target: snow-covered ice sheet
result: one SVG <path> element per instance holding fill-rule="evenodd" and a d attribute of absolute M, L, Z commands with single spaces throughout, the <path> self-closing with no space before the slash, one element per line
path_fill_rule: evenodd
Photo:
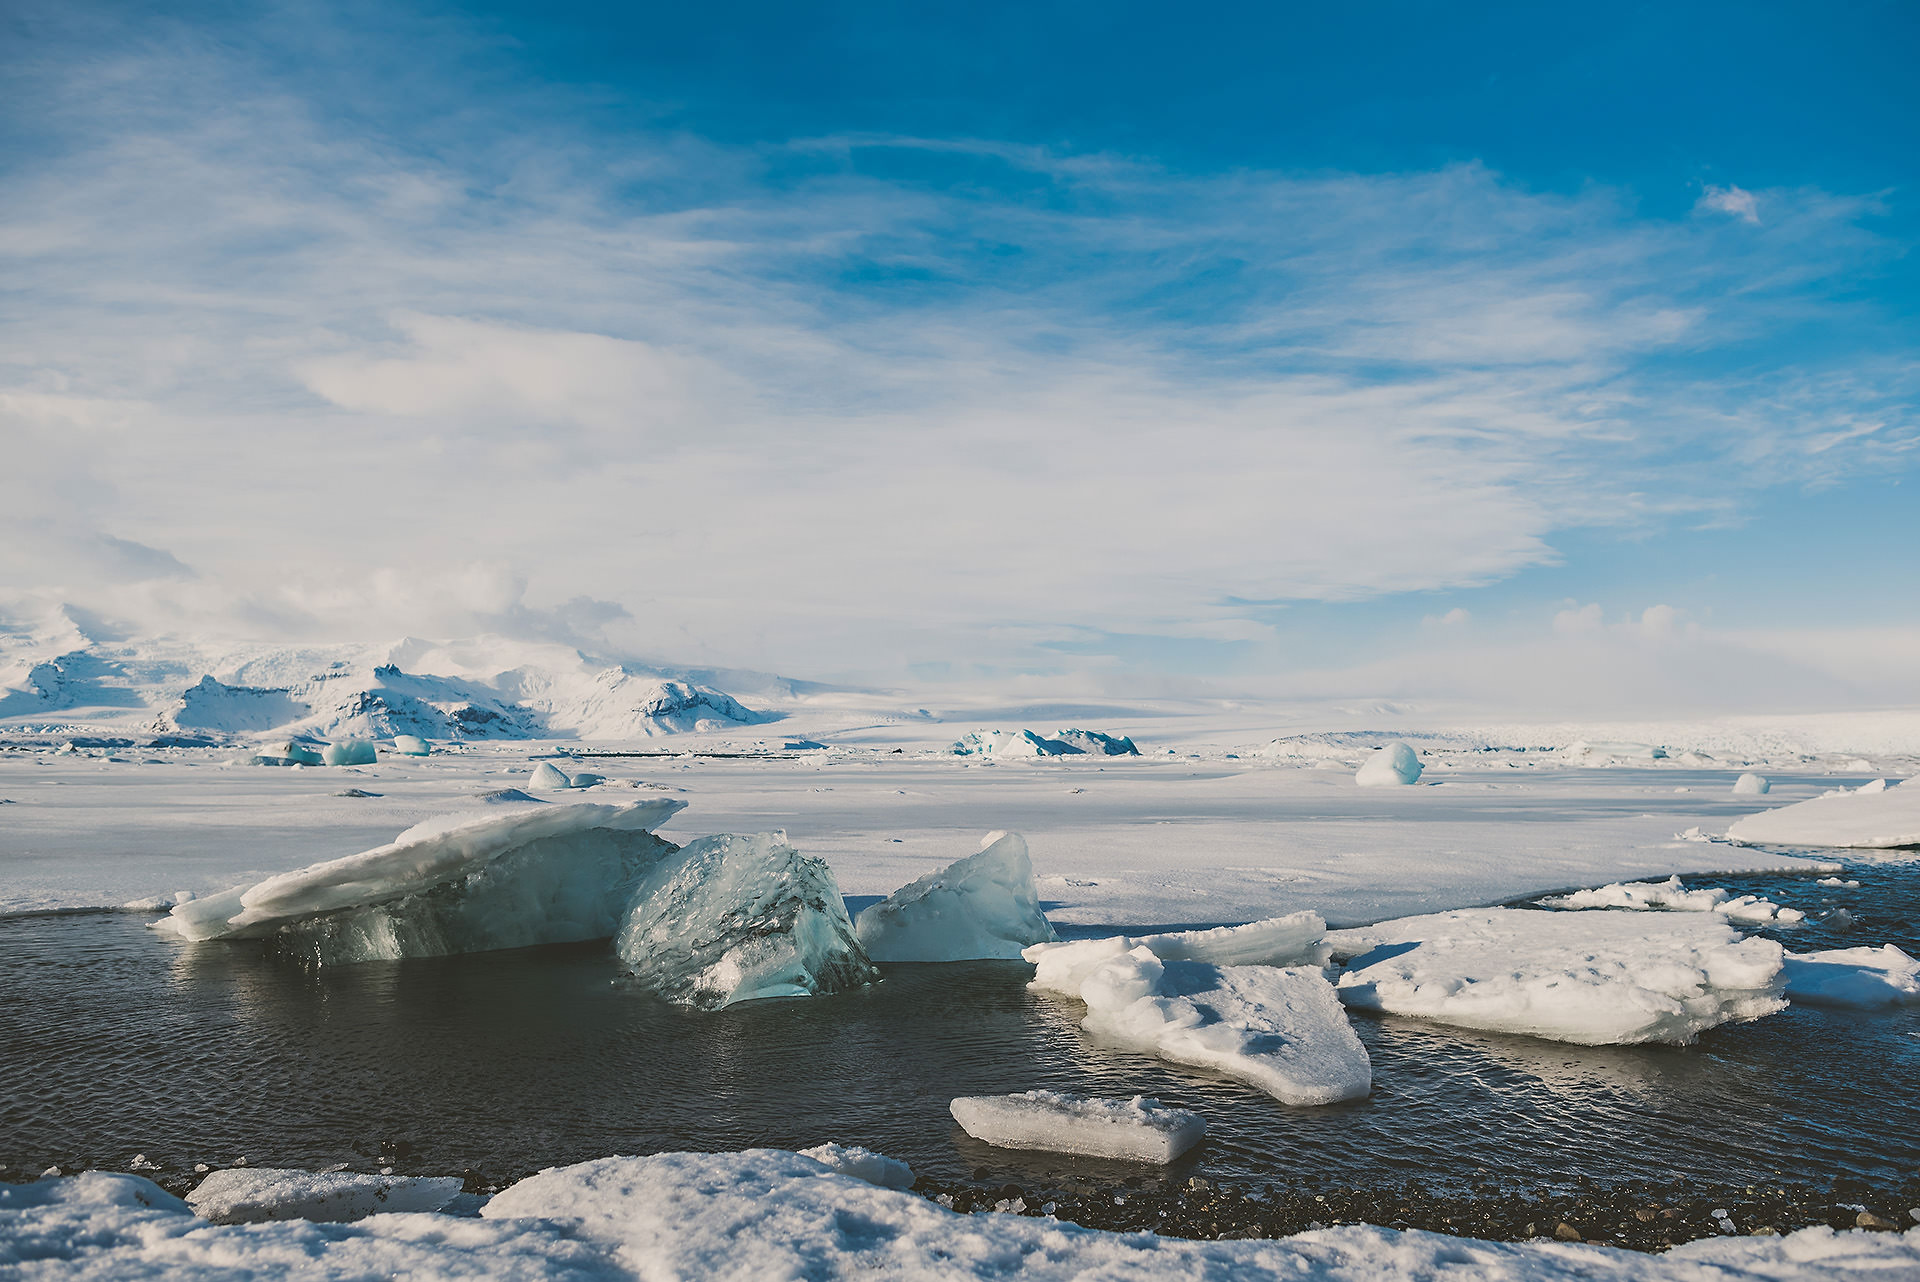
<path fill-rule="evenodd" d="M 776 832 L 751 835 L 725 834 L 702 838 L 656 864 L 637 885 L 616 941 L 617 952 L 637 978 L 667 1000 L 710 1010 L 753 999 L 831 995 L 875 981 L 879 974 L 857 939 L 833 874 L 824 862 L 799 853 Z"/>
<path fill-rule="evenodd" d="M 1890 787 L 1880 780 L 1853 790 L 1840 789 L 1805 801 L 1745 817 L 1732 824 L 1727 835 L 1735 841 L 1757 845 L 1883 849 L 1920 846 L 1920 776 Z"/>
<path fill-rule="evenodd" d="M 1565 909 L 1623 909 L 1637 911 L 1675 911 L 1715 913 L 1734 921 L 1756 924 L 1795 925 L 1805 920 L 1803 911 L 1775 904 L 1765 898 L 1752 895 L 1735 896 L 1723 888 L 1689 888 L 1676 876 L 1664 882 L 1618 883 L 1540 900 L 1546 906 Z"/>
<path fill-rule="evenodd" d="M 1334 991 L 1318 967 L 1217 966 L 1201 962 L 1161 959 L 1148 947 L 1120 938 L 1033 946 L 1025 954 L 1036 966 L 1034 990 L 1082 1000 L 1088 1009 L 1081 1026 L 1098 1041 L 1150 1054 L 1174 1063 L 1216 1071 L 1257 1088 L 1288 1104 L 1312 1106 L 1365 1096 L 1371 1089 L 1371 1064 Z"/>
<path fill-rule="evenodd" d="M 1786 994 L 1792 1002 L 1872 1010 L 1920 1001 L 1920 961 L 1892 944 L 1877 947 L 1861 947 L 1785 955 Z"/>
<path fill-rule="evenodd" d="M 1097 1231 L 1045 1219 L 993 1214 L 960 1215 L 911 1193 L 877 1187 L 792 1152 L 757 1151 L 605 1159 L 542 1172 L 501 1192 L 475 1220 L 424 1214 L 387 1214 L 340 1226 L 299 1221 L 247 1226 L 210 1226 L 153 1183 L 136 1176 L 93 1174 L 0 1188 L 0 1264 L 25 1279 L 269 1277 L 299 1281 L 366 1277 L 651 1282 L 677 1278 L 829 1280 L 883 1277 L 919 1282 L 1018 1277 L 1034 1282 L 1252 1279 L 1261 1282 L 1672 1282 L 1884 1282 L 1920 1271 L 1920 1234 L 1803 1230 L 1786 1237 L 1708 1239 L 1656 1255 L 1565 1243 L 1502 1244 L 1421 1232 L 1348 1225 L 1275 1241 L 1195 1241 Z"/>
<path fill-rule="evenodd" d="M 1350 1005 L 1489 1031 L 1517 1033 L 1587 1045 L 1690 1042 L 1702 1031 L 1727 1022 L 1756 1019 L 1784 1008 L 1781 946 L 1768 940 L 1744 937 L 1712 914 L 1645 914 L 1484 909 L 1458 911 L 1392 921 L 1328 935 L 1336 955 L 1352 959 L 1338 983 L 1340 997 Z"/>
<path fill-rule="evenodd" d="M 1031 861 L 1025 841 L 1018 833 L 990 833 L 984 848 L 934 873 L 929 873 L 860 912 L 855 923 L 857 937 L 875 962 L 941 962 L 980 959 L 1019 960 L 1023 947 L 1053 940 L 1055 934 L 1040 908 Z"/>
<path fill-rule="evenodd" d="M 185 1199 L 197 1215 L 216 1224 L 239 1224 L 301 1219 L 319 1222 L 351 1222 L 377 1213 L 439 1211 L 463 1191 L 460 1177 L 401 1176 L 340 1172 L 312 1172 L 296 1169 L 238 1167 L 212 1171 Z"/>
<path fill-rule="evenodd" d="M 950 1105 L 951 1114 L 969 1136 L 998 1147 L 1041 1150 L 1164 1164 L 1174 1160 L 1204 1137 L 1205 1122 L 1198 1114 L 1137 1095 L 1130 1099 L 1106 1099 L 1045 1090 L 1034 1090 L 1017 1094 L 955 1098 Z"/>

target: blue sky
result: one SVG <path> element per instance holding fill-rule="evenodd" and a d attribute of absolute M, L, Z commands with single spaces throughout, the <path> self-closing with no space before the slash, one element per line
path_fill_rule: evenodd
<path fill-rule="evenodd" d="M 2 55 L 0 418 L 28 484 L 0 518 L 0 581 L 17 616 L 65 599 L 151 629 L 277 640 L 516 631 L 669 662 L 742 664 L 839 679 L 1534 700 L 1581 680 L 1609 698 L 1737 703 L 1757 683 L 1796 703 L 1879 698 L 1920 653 L 1915 176 L 1919 10 L 1895 5 L 1246 5 L 1194 15 L 1130 5 L 13 6 Z"/>

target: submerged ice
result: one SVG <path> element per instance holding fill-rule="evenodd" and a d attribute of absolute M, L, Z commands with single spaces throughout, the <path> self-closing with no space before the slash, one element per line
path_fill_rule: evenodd
<path fill-rule="evenodd" d="M 1024 839 L 1015 833 L 993 833 L 982 850 L 915 881 L 861 912 L 855 922 L 859 941 L 876 962 L 943 962 L 980 959 L 1018 960 L 1026 946 L 1054 940 L 1054 932 L 1040 909 L 1032 865 Z"/>

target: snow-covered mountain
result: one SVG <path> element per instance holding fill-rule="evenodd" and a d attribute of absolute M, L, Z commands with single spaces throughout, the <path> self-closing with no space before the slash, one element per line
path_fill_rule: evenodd
<path fill-rule="evenodd" d="M 298 734 L 387 738 L 400 733 L 440 739 L 520 738 L 631 739 L 686 732 L 724 730 L 776 720 L 779 713 L 753 709 L 691 674 L 602 660 L 567 647 L 491 637 L 450 644 L 409 638 L 391 646 L 216 648 L 172 639 L 121 637 L 75 611 L 61 609 L 25 624 L 0 622 L 0 733 L 78 727 L 235 739 Z"/>

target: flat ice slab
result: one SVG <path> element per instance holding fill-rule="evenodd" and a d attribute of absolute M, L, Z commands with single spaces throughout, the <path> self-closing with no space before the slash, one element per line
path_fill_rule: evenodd
<path fill-rule="evenodd" d="M 1861 947 L 1801 954 L 1788 953 L 1785 959 L 1786 993 L 1792 1002 L 1872 1010 L 1920 1001 L 1920 961 L 1891 944 L 1877 948 Z"/>
<path fill-rule="evenodd" d="M 1546 906 L 1565 909 L 1621 909 L 1637 911 L 1713 912 L 1735 921 L 1757 924 L 1793 925 L 1802 922 L 1806 915 L 1798 909 L 1776 905 L 1766 898 L 1750 895 L 1735 896 L 1723 888 L 1689 888 L 1676 876 L 1664 882 L 1618 883 L 1540 900 Z"/>
<path fill-rule="evenodd" d="M 1854 790 L 1841 789 L 1809 800 L 1748 816 L 1732 824 L 1727 835 L 1734 841 L 1755 845 L 1854 848 L 1890 848 L 1920 846 L 1920 780 L 1911 779 L 1891 787 L 1879 780 Z"/>
<path fill-rule="evenodd" d="M 1099 1098 L 1035 1089 L 1022 1094 L 954 1098 L 949 1107 L 954 1118 L 971 1137 L 998 1147 L 1040 1150 L 1165 1164 L 1174 1160 L 1204 1137 L 1205 1122 L 1198 1114 L 1137 1095 L 1129 1100 Z"/>
<path fill-rule="evenodd" d="M 982 959 L 1018 960 L 1025 946 L 1054 940 L 1054 933 L 1041 910 L 1031 862 L 1024 839 L 1017 833 L 994 833 L 983 850 L 918 879 L 858 914 L 855 932 L 875 962 L 943 962 Z"/>
<path fill-rule="evenodd" d="M 758 998 L 822 996 L 857 988 L 880 977 L 855 935 L 834 876 L 824 861 L 801 854 L 774 832 L 749 836 L 728 834 L 700 838 L 651 869 L 633 892 L 632 905 L 615 941 L 617 951 L 638 979 L 669 1001 L 711 1010 Z"/>
<path fill-rule="evenodd" d="M 1480 909 L 1412 917 L 1329 934 L 1336 955 L 1353 958 L 1338 984 L 1341 999 L 1351 1005 L 1483 1030 L 1523 1034 L 1580 1044 L 1689 1043 L 1703 1030 L 1728 1022 L 1751 1020 L 1784 1009 L 1781 948 L 1771 941 L 1744 937 L 1713 914 L 1646 914 Z"/>
<path fill-rule="evenodd" d="M 1096 1039 L 1176 1063 L 1213 1070 L 1253 1086 L 1288 1104 L 1318 1105 L 1367 1095 L 1371 1084 L 1370 1062 L 1333 989 L 1318 967 L 1218 966 L 1199 961 L 1164 960 L 1148 947 L 1123 938 L 1036 946 L 1025 953 L 1037 965 L 1033 989 L 1079 999 L 1088 1007 L 1081 1026 Z"/>
<path fill-rule="evenodd" d="M 383 1212 L 428 1212 L 440 1210 L 463 1191 L 460 1177 L 409 1177 L 342 1172 L 318 1173 L 295 1169 L 231 1168 L 211 1172 L 185 1201 L 202 1218 L 218 1224 L 246 1224 L 297 1219 L 318 1222 L 350 1222 Z"/>

